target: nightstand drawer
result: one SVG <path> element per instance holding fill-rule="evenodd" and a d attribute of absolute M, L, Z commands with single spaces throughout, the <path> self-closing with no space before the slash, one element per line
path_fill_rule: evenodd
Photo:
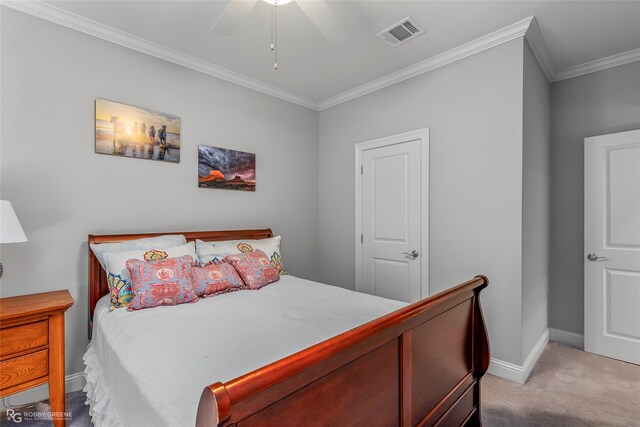
<path fill-rule="evenodd" d="M 0 389 L 4 389 L 43 377 L 47 376 L 48 372 L 48 350 L 42 350 L 35 353 L 18 357 L 0 362 Z"/>
<path fill-rule="evenodd" d="M 31 349 L 47 345 L 48 341 L 48 320 L 43 320 L 18 326 L 10 327 L 0 330 L 0 357 L 3 358 L 9 355 L 22 352 Z"/>

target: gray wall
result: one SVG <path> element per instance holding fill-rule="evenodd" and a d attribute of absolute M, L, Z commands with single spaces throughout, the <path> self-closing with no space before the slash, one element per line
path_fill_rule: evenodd
<path fill-rule="evenodd" d="M 592 136 L 636 129 L 640 129 L 640 61 L 551 84 L 551 138 L 552 142 L 551 157 L 551 227 L 549 327 L 583 334 L 584 300 L 583 284 L 584 278 L 583 268 L 584 188 L 583 182 L 584 166 L 584 138 Z"/>
<path fill-rule="evenodd" d="M 524 45 L 523 120 L 523 204 L 522 255 L 523 259 L 522 282 L 522 358 L 526 358 L 547 328 L 548 286 L 548 266 L 550 223 L 550 157 L 550 101 L 549 84 L 528 43 Z"/>
<path fill-rule="evenodd" d="M 11 200 L 30 241 L 1 247 L 6 272 L 1 283 L 2 297 L 65 288 L 69 288 L 76 302 L 67 314 L 67 374 L 83 370 L 82 357 L 87 342 L 87 234 L 96 233 L 271 227 L 283 236 L 284 265 L 292 274 L 316 280 L 318 194 L 317 135 L 317 112 L 276 99 L 3 7 L 1 21 L 2 106 L 0 197 Z M 104 98 L 176 114 L 182 118 L 182 154 L 178 164 L 94 154 L 94 98 Z M 257 192 L 251 193 L 197 188 L 197 144 L 206 144 L 253 152 L 257 155 Z"/>
<path fill-rule="evenodd" d="M 355 222 L 354 145 L 359 142 L 425 127 L 430 127 L 430 292 L 435 293 L 481 273 L 487 274 L 493 281 L 482 297 L 492 345 L 492 356 L 516 364 L 521 364 L 521 341 L 522 163 L 523 39 L 518 39 L 433 71 L 321 112 L 319 123 L 319 205 L 320 280 L 353 289 L 355 278 L 354 226 Z"/>

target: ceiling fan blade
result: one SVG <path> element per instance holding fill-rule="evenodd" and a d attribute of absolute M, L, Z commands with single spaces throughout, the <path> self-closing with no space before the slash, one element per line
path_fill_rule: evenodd
<path fill-rule="evenodd" d="M 346 39 L 349 35 L 335 15 L 327 5 L 325 1 L 319 0 L 297 0 L 296 2 L 303 11 L 328 41 L 332 44 L 336 44 Z"/>
<path fill-rule="evenodd" d="M 258 0 L 231 0 L 221 15 L 212 27 L 212 31 L 221 35 L 229 35 L 233 34 L 255 5 Z"/>

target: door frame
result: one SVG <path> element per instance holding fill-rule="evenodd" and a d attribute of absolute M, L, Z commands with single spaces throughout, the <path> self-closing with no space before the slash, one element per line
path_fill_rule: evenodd
<path fill-rule="evenodd" d="M 420 263 L 421 272 L 420 299 L 429 296 L 429 127 L 416 130 L 388 136 L 358 143 L 355 146 L 355 237 L 355 291 L 362 291 L 361 274 L 361 267 L 362 245 L 361 241 L 362 227 L 362 176 L 361 171 L 362 153 L 367 150 L 419 140 L 421 145 L 421 216 L 420 220 L 421 232 Z"/>

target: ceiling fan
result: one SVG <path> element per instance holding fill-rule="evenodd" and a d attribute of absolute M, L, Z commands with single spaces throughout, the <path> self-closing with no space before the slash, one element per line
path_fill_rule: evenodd
<path fill-rule="evenodd" d="M 277 16 L 277 9 L 294 1 L 307 16 L 324 37 L 332 44 L 336 44 L 342 41 L 348 36 L 347 32 L 328 6 L 324 0 L 261 0 L 272 5 L 271 20 L 271 40 L 270 49 L 274 51 L 275 59 L 274 69 L 278 70 L 277 55 L 277 29 L 278 25 Z M 212 29 L 216 34 L 225 35 L 232 35 L 237 29 L 259 0 L 231 0 L 226 8 L 214 24 Z"/>

